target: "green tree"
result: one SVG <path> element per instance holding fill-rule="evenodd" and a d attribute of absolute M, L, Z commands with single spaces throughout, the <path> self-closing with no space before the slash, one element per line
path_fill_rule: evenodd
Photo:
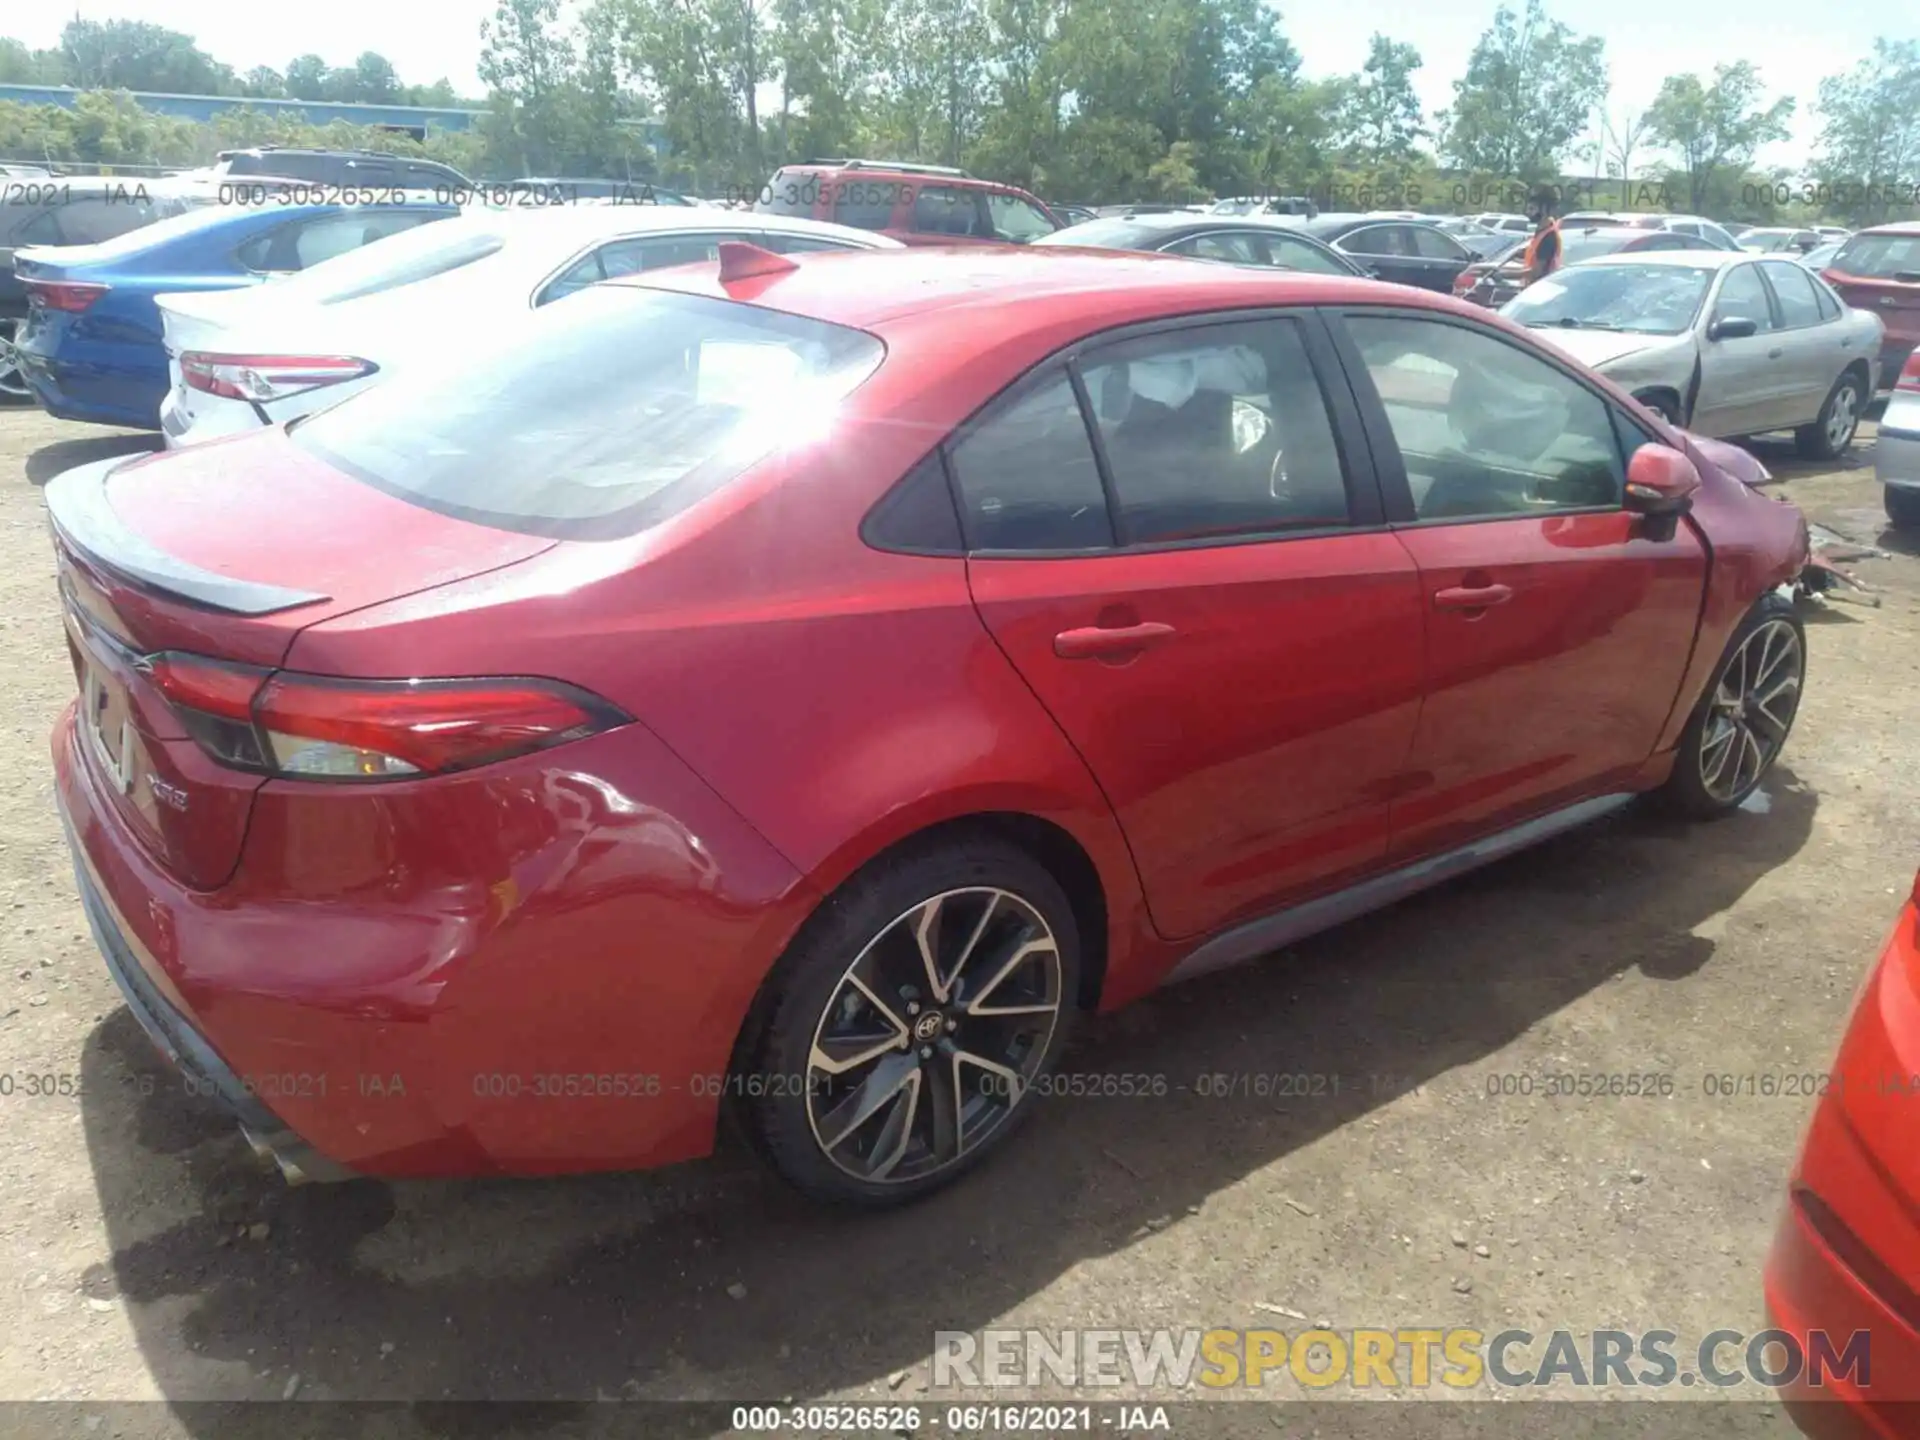
<path fill-rule="evenodd" d="M 1526 0 L 1525 11 L 1518 15 L 1504 3 L 1472 51 L 1465 75 L 1454 83 L 1454 103 L 1440 118 L 1441 153 L 1461 169 L 1510 180 L 1540 181 L 1556 178 L 1561 157 L 1586 127 L 1589 116 L 1606 92 L 1604 42 L 1598 37 L 1578 37 L 1564 22 L 1547 20 L 1539 0 Z"/>
<path fill-rule="evenodd" d="M 1647 138 L 1676 152 L 1694 212 L 1703 212 L 1713 204 L 1716 182 L 1730 173 L 1740 178 L 1762 144 L 1786 138 L 1795 101 L 1785 96 L 1763 109 L 1760 105 L 1763 89 L 1757 72 L 1749 61 L 1716 66 L 1711 84 L 1703 84 L 1697 75 L 1669 76 L 1647 111 Z"/>
<path fill-rule="evenodd" d="M 185 34 L 144 22 L 114 20 L 103 22 L 75 18 L 62 31 L 62 48 L 71 82 L 78 87 L 218 95 L 238 93 L 239 85 L 230 67 L 212 60 Z"/>
<path fill-rule="evenodd" d="M 1424 131 L 1423 113 L 1411 76 L 1424 64 L 1416 47 L 1376 32 L 1370 40 L 1368 57 L 1361 72 L 1342 88 L 1336 128 L 1344 154 L 1373 165 L 1410 160 Z"/>
<path fill-rule="evenodd" d="M 286 93 L 291 98 L 307 101 L 319 101 L 327 98 L 327 82 L 329 68 L 323 57 L 309 53 L 298 56 L 288 64 L 284 79 Z"/>
<path fill-rule="evenodd" d="M 258 66 L 248 71 L 242 79 L 242 93 L 249 98 L 284 98 L 287 94 L 285 81 L 279 72 L 270 67 Z"/>
<path fill-rule="evenodd" d="M 0 36 L 0 83 L 31 85 L 57 85 L 65 83 L 65 58 L 60 50 L 32 50 L 16 39 Z"/>
<path fill-rule="evenodd" d="M 401 86 L 391 62 L 377 52 L 365 51 L 358 57 L 353 67 L 356 93 L 354 99 L 367 103 L 392 104 L 401 102 Z"/>
<path fill-rule="evenodd" d="M 1821 81 L 1815 110 L 1821 121 L 1814 164 L 1814 175 L 1835 194 L 1835 211 L 1854 224 L 1889 219 L 1887 188 L 1893 191 L 1892 205 L 1912 214 L 1912 186 L 1920 170 L 1920 41 L 1875 40 L 1872 53 L 1847 72 Z"/>

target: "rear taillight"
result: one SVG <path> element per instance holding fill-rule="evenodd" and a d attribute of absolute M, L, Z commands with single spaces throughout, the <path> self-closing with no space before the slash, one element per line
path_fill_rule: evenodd
<path fill-rule="evenodd" d="M 1452 286 L 1452 293 L 1456 295 L 1464 295 L 1473 289 L 1480 277 L 1477 267 L 1469 267 L 1460 272 L 1456 277 Z"/>
<path fill-rule="evenodd" d="M 30 303 L 36 303 L 46 309 L 69 313 L 83 313 L 110 288 L 104 283 L 72 281 L 54 281 L 23 279 L 22 284 Z"/>
<path fill-rule="evenodd" d="M 346 356 L 228 354 L 188 351 L 179 356 L 182 375 L 187 387 L 221 397 L 259 403 L 277 400 L 321 387 L 364 377 L 378 368 L 367 360 Z"/>
<path fill-rule="evenodd" d="M 1896 390 L 1910 392 L 1920 392 L 1920 347 L 1916 347 L 1914 351 L 1910 352 L 1895 385 Z"/>
<path fill-rule="evenodd" d="M 282 672 L 170 652 L 148 657 L 142 665 L 200 747 L 223 765 L 287 778 L 375 780 L 447 773 L 517 756 L 599 732 L 630 721 L 617 707 L 564 683 L 539 679 L 356 680 Z"/>

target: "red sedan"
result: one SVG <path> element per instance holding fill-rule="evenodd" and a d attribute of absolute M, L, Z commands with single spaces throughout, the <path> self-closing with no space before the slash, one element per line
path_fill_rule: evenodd
<path fill-rule="evenodd" d="M 784 1175 L 817 1196 L 883 1204 L 947 1182 L 1006 1138 L 1077 1010 L 1116 1008 L 1175 977 L 1254 956 L 1659 790 L 1690 814 L 1725 814 L 1759 785 L 1791 729 L 1804 672 L 1802 627 L 1775 588 L 1796 575 L 1807 545 L 1799 512 L 1757 494 L 1627 396 L 1501 319 L 1455 301 L 1362 281 L 1057 249 L 785 257 L 728 245 L 723 263 L 599 286 L 537 314 L 496 349 L 390 382 L 282 430 L 62 475 L 47 488 L 80 694 L 52 745 L 83 897 L 110 967 L 148 1031 L 294 1173 L 412 1175 L 640 1167 L 704 1154 L 731 1104 Z"/>
<path fill-rule="evenodd" d="M 1920 875 L 1900 914 L 1884 952 L 1860 990 L 1847 1031 L 1827 1078 L 1789 1188 L 1788 1204 L 1765 1267 L 1765 1293 L 1772 1322 L 1792 1336 L 1803 1357 L 1825 1359 L 1823 1383 L 1799 1382 L 1785 1394 L 1799 1424 L 1809 1435 L 1903 1440 L 1920 1432 L 1920 1203 L 1920 1155 L 1912 1142 L 1920 1103 Z M 1866 1367 L 1834 1364 L 1851 1343 Z"/>

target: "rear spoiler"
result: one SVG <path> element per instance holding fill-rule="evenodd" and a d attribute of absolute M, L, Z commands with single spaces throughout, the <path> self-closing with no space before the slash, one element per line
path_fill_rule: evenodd
<path fill-rule="evenodd" d="M 131 582 L 203 607 L 240 615 L 258 616 L 323 602 L 330 596 L 225 576 L 165 553 L 127 526 L 110 504 L 106 488 L 113 474 L 145 457 L 118 456 L 65 471 L 44 486 L 49 519 L 58 541 L 88 560 Z"/>

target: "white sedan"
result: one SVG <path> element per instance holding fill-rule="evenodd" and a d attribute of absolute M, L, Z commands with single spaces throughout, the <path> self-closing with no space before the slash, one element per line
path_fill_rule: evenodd
<path fill-rule="evenodd" d="M 720 241 L 743 240 L 777 251 L 896 248 L 899 242 L 869 231 L 805 219 L 684 207 L 582 206 L 475 211 L 381 241 L 273 284 L 241 291 L 158 296 L 172 383 L 159 411 L 165 443 L 178 447 L 290 420 L 332 404 L 394 372 L 460 352 L 463 338 L 495 330 L 513 315 L 553 302 L 600 280 L 657 268 L 715 260 Z"/>
<path fill-rule="evenodd" d="M 1671 422 L 1710 437 L 1729 438 L 1791 428 L 1803 455 L 1831 459 L 1848 448 L 1875 385 L 1884 327 L 1877 316 L 1847 306 L 1824 281 L 1790 258 L 1717 250 L 1680 250 L 1623 254 L 1574 263 L 1520 292 L 1499 313 L 1538 332 L 1575 359 L 1603 374 Z"/>

